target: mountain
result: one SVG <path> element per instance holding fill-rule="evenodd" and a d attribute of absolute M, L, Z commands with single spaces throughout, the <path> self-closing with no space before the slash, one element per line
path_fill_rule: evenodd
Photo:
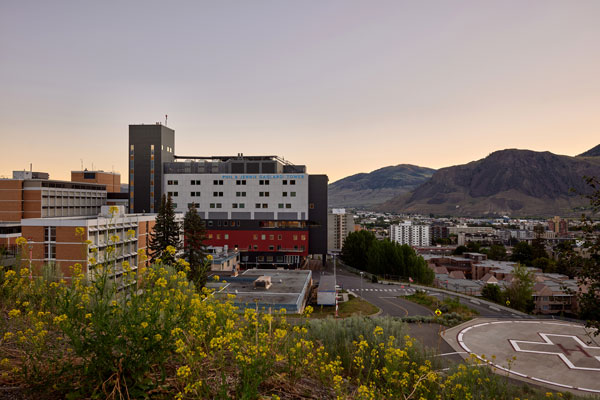
<path fill-rule="evenodd" d="M 408 192 L 420 185 L 429 179 L 436 170 L 428 168 L 407 164 L 400 164 L 400 165 L 385 167 L 368 173 L 360 173 L 339 180 L 329 185 L 328 189 L 329 207 L 371 207 L 382 203 L 395 197 L 400 194 Z"/>
<path fill-rule="evenodd" d="M 578 155 L 577 157 L 600 157 L 600 145 L 598 145 L 593 148 L 583 153 Z"/>
<path fill-rule="evenodd" d="M 466 164 L 441 169 L 435 172 L 430 180 L 418 187 L 409 195 L 396 196 L 378 208 L 384 211 L 420 213 L 433 213 L 439 215 L 456 215 L 487 216 L 500 215 L 525 216 L 581 215 L 581 208 L 589 204 L 588 200 L 577 194 L 590 191 L 584 181 L 582 176 L 600 176 L 600 165 L 597 160 L 559 155 L 548 152 L 537 152 L 526 150 L 509 149 L 492 153 L 486 158 Z"/>

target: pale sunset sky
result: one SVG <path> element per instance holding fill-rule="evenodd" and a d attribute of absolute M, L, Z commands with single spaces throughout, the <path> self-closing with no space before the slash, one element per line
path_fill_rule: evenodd
<path fill-rule="evenodd" d="M 327 173 L 331 182 L 349 175 L 403 163 L 439 168 L 480 159 L 497 149 L 518 148 L 576 155 L 600 143 L 600 0 L 463 1 L 339 0 L 273 1 L 55 1 L 1 0 L 0 5 L 0 176 L 9 177 L 15 168 L 49 172 L 53 179 L 69 179 L 71 171 L 83 167 L 119 171 L 126 184 L 128 124 L 163 122 L 168 113 L 168 126 L 176 130 L 176 155 L 280 155 L 293 162 L 307 165 L 309 173 Z"/>

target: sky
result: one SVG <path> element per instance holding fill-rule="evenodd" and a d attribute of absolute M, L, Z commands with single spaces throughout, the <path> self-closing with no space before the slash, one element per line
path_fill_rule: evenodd
<path fill-rule="evenodd" d="M 600 144 L 600 1 L 505 0 L 491 1 L 312 0 L 300 1 L 229 0 L 201 1 L 54 1 L 4 0 L 0 2 L 0 176 L 11 177 L 11 170 L 26 169 L 49 172 L 52 179 L 69 179 L 71 170 L 86 168 L 120 172 L 126 181 L 128 124 L 163 122 L 176 131 L 175 155 L 279 155 L 294 163 L 307 165 L 308 173 L 327 173 L 331 182 L 356 173 L 404 163 L 439 168 L 478 160 L 499 149 L 518 148 L 574 155 Z"/>

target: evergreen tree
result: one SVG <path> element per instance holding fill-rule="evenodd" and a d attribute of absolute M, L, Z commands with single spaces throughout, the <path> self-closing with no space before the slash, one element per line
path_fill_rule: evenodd
<path fill-rule="evenodd" d="M 206 247 L 203 241 L 207 238 L 204 223 L 194 207 L 190 207 L 185 215 L 183 224 L 184 238 L 184 256 L 189 264 L 188 278 L 195 284 L 198 289 L 202 288 L 206 283 L 207 275 L 210 263 L 206 262 Z"/>
<path fill-rule="evenodd" d="M 158 259 L 167 264 L 175 264 L 175 251 L 180 248 L 180 226 L 175 220 L 175 215 L 174 208 L 171 197 L 163 195 L 161 199 L 161 204 L 156 219 L 154 229 L 150 236 L 150 243 L 149 245 L 151 262 L 155 262 Z"/>

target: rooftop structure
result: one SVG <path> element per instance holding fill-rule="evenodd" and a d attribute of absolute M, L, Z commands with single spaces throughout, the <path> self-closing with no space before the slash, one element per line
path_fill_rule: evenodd
<path fill-rule="evenodd" d="M 220 289 L 215 295 L 219 298 L 225 298 L 227 294 L 235 295 L 234 303 L 242 312 L 247 308 L 258 308 L 260 312 L 275 311 L 285 309 L 287 313 L 303 313 L 309 291 L 312 284 L 312 272 L 308 270 L 281 270 L 259 269 L 251 269 L 236 277 L 227 277 L 224 284 L 210 283 L 206 286 Z M 266 281 L 269 276 L 271 285 L 267 288 L 254 283 L 259 279 Z"/>

